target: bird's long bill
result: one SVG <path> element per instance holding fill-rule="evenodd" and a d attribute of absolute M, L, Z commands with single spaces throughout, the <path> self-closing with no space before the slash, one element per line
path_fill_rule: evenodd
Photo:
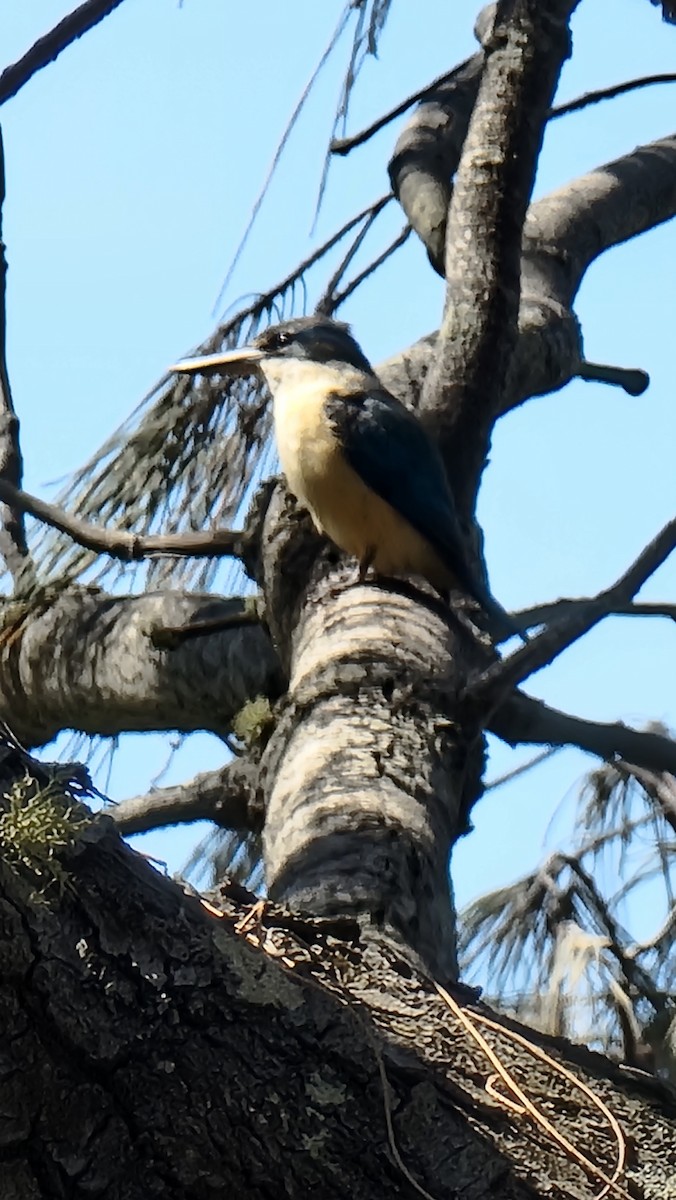
<path fill-rule="evenodd" d="M 171 366 L 168 371 L 179 373 L 208 373 L 218 370 L 228 374 L 237 375 L 244 375 L 253 373 L 258 363 L 264 356 L 262 352 L 254 346 L 245 346 L 215 354 L 197 358 L 183 360 Z"/>

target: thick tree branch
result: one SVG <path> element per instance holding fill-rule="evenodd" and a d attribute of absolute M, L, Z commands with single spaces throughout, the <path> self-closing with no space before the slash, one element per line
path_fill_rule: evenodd
<path fill-rule="evenodd" d="M 676 134 L 644 146 L 577 179 L 533 205 L 524 229 L 523 293 L 546 296 L 567 309 L 571 306 L 587 269 L 601 253 L 671 218 L 676 211 Z"/>
<path fill-rule="evenodd" d="M 65 17 L 45 35 L 35 42 L 21 59 L 6 68 L 0 76 L 0 104 L 11 98 L 40 70 L 55 60 L 61 52 L 106 17 L 120 4 L 123 0 L 86 0 L 80 6 Z"/>
<path fill-rule="evenodd" d="M 0 130 L 0 480 L 19 488 L 21 484 L 23 466 L 19 438 L 19 423 L 13 404 L 6 359 L 6 285 L 7 265 L 4 242 L 2 238 L 2 219 L 5 196 L 5 167 L 2 134 Z M 33 577 L 32 566 L 27 547 L 22 511 L 8 503 L 0 507 L 0 554 L 13 578 L 17 591 L 30 585 Z"/>
<path fill-rule="evenodd" d="M 525 225 L 519 334 L 501 410 L 507 412 L 533 396 L 546 394 L 565 386 L 584 364 L 580 328 L 570 306 L 588 268 L 599 254 L 673 217 L 676 213 L 676 136 L 646 145 L 587 174 L 531 205 Z M 380 366 L 379 373 L 386 387 L 417 408 L 435 353 L 437 334 L 430 334 Z"/>
<path fill-rule="evenodd" d="M 431 370 L 423 390 L 422 409 L 433 420 L 449 464 L 461 513 L 467 521 L 472 520 L 480 476 L 486 459 L 491 428 L 504 403 L 506 381 L 518 335 L 522 233 L 547 116 L 562 65 L 570 50 L 569 19 L 579 0 L 504 0 L 498 5 L 492 32 L 486 46 L 486 60 L 455 183 L 446 236 L 447 304 Z"/>
<path fill-rule="evenodd" d="M 530 675 L 548 665 L 566 649 L 612 612 L 629 603 L 647 580 L 669 556 L 676 545 L 676 518 L 666 525 L 641 553 L 624 574 L 610 587 L 589 600 L 582 601 L 563 618 L 507 658 L 491 665 L 467 685 L 465 696 L 471 704 L 485 706 L 490 709 Z"/>
<path fill-rule="evenodd" d="M 200 820 L 210 820 L 223 827 L 242 832 L 261 831 L 264 811 L 257 787 L 257 766 L 245 758 L 233 760 L 217 770 L 199 774 L 187 783 L 172 787 L 156 788 L 143 795 L 130 798 L 107 810 L 120 833 L 127 835 L 144 832 L 159 827 Z"/>
<path fill-rule="evenodd" d="M 452 193 L 452 179 L 458 164 L 478 91 L 485 58 L 483 50 L 473 56 L 429 89 L 424 102 L 420 105 L 398 138 L 388 169 L 392 188 L 413 230 L 418 234 L 426 249 L 432 266 L 443 278 L 445 270 L 445 244 L 448 211 Z"/>
<path fill-rule="evenodd" d="M 489 730 L 511 746 L 527 743 L 559 747 L 572 745 L 609 762 L 621 757 L 640 769 L 676 774 L 676 741 L 649 730 L 635 730 L 619 722 L 606 723 L 583 719 L 555 709 L 522 692 L 515 692 L 494 711 L 489 722 Z"/>
<path fill-rule="evenodd" d="M 45 524 L 69 536 L 73 541 L 89 550 L 125 561 L 135 561 L 158 555 L 181 557 L 209 557 L 228 556 L 244 558 L 251 550 L 250 539 L 246 531 L 208 530 L 177 534 L 140 535 L 133 532 L 103 529 L 17 488 L 0 478 L 0 498 L 22 511 L 28 513 Z"/>
<path fill-rule="evenodd" d="M 244 890 L 224 887 L 209 908 L 162 877 L 123 845 L 107 821 L 90 823 L 67 786 L 56 790 L 44 770 L 12 746 L 1 751 L 0 951 L 6 967 L 0 975 L 4 1044 L 3 1196 L 117 1196 L 137 1200 L 153 1195 L 210 1198 L 242 1194 L 242 1178 L 252 1200 L 270 1196 L 282 1183 L 288 1194 L 371 1200 L 427 1194 L 451 1200 L 462 1190 L 482 1200 L 498 1195 L 508 1200 L 587 1193 L 591 1186 L 577 1158 L 564 1152 L 542 1126 L 515 1115 L 513 1103 L 502 1118 L 499 1095 L 487 1096 L 487 1078 L 496 1066 L 468 1035 L 480 1019 L 489 1025 L 497 1056 L 548 1100 L 547 1112 L 591 1159 L 594 1184 L 616 1148 L 612 1132 L 591 1101 L 598 1096 L 625 1128 L 641 1133 L 639 1148 L 619 1176 L 624 1190 L 656 1196 L 674 1166 L 673 1103 L 658 1080 L 633 1081 L 602 1056 L 532 1032 L 466 999 L 448 1020 L 454 997 L 401 964 L 378 940 L 365 945 L 355 921 L 304 921 L 280 907 L 264 906 L 254 913 Z M 4 819 L 18 788 L 46 832 L 58 831 L 58 842 L 22 844 L 16 824 Z"/>
<path fill-rule="evenodd" d="M 153 643 L 154 630 L 234 613 L 245 608 L 242 600 L 187 593 L 159 592 L 136 596 L 109 596 L 94 589 L 72 588 L 21 603 L 5 603 L 0 638 L 0 716 L 26 745 L 46 744 L 61 730 L 73 728 L 89 735 L 113 736 L 126 731 L 180 730 L 187 732 L 202 729 L 224 736 L 231 731 L 233 719 L 248 701 L 259 696 L 276 697 L 284 686 L 280 665 L 267 633 L 260 627 L 251 625 L 190 640 L 173 649 L 157 649 Z"/>

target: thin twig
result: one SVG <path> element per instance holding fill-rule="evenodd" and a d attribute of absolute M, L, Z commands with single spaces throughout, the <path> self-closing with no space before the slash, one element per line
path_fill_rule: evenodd
<path fill-rule="evenodd" d="M 323 294 L 316 306 L 316 312 L 331 315 L 335 309 L 334 294 L 339 282 L 343 277 L 350 263 L 353 259 L 379 214 L 387 203 L 389 197 L 383 196 L 377 204 L 372 207 L 371 211 L 367 216 L 362 227 L 356 235 L 327 284 Z"/>
<path fill-rule="evenodd" d="M 141 535 L 123 530 L 108 530 L 98 527 L 14 487 L 0 479 L 0 499 L 67 535 L 76 543 L 91 551 L 126 561 L 136 561 L 149 557 L 162 555 L 180 557 L 209 557 L 230 556 L 240 558 L 246 553 L 248 540 L 245 532 L 219 529 L 180 534 Z"/>
<path fill-rule="evenodd" d="M 406 224 L 396 238 L 362 271 L 350 281 L 343 290 L 334 297 L 333 310 L 336 311 L 354 291 L 406 242 L 412 231 L 411 226 Z"/>
<path fill-rule="evenodd" d="M 423 88 L 410 95 L 393 108 L 353 136 L 334 139 L 330 146 L 330 153 L 343 157 L 367 141 L 393 120 L 400 116 L 416 103 L 426 100 L 441 86 L 451 81 L 454 75 L 467 64 L 463 63 L 452 71 L 439 76 Z M 548 120 L 554 120 L 607 99 L 611 99 L 626 93 L 652 85 L 676 82 L 676 73 L 661 73 L 638 78 L 605 88 L 588 92 L 569 102 L 553 107 L 548 114 Z"/>
<path fill-rule="evenodd" d="M 393 120 L 402 114 L 415 103 L 427 99 L 438 87 L 451 81 L 454 76 L 466 66 L 464 62 L 451 71 L 437 77 L 423 88 L 410 95 L 366 128 L 351 137 L 345 137 L 332 140 L 329 150 L 332 155 L 346 156 L 350 151 L 368 140 Z"/>
<path fill-rule="evenodd" d="M 344 10 L 330 39 L 302 92 L 286 125 L 276 148 L 261 188 L 253 204 L 248 221 L 227 271 L 214 306 L 214 313 L 221 302 L 253 228 L 293 129 L 312 90 L 322 70 L 342 35 L 349 19 L 350 11 L 349 7 Z"/>
<path fill-rule="evenodd" d="M 537 754 L 527 761 L 487 782 L 483 788 L 484 793 L 497 789 L 507 783 L 525 774 L 534 768 L 552 757 L 560 751 L 561 746 L 551 746 Z"/>
<path fill-rule="evenodd" d="M 40 70 L 52 62 L 69 46 L 96 25 L 121 4 L 123 0 L 86 0 L 80 6 L 65 17 L 45 35 L 37 40 L 19 60 L 6 68 L 0 76 L 0 105 L 11 98 Z"/>
<path fill-rule="evenodd" d="M 633 79 L 616 85 L 588 92 L 569 102 L 552 108 L 549 115 L 549 119 L 556 119 L 577 111 L 604 100 L 614 98 L 625 93 L 656 84 L 676 82 L 676 73 L 660 73 Z"/>
<path fill-rule="evenodd" d="M 665 526 L 614 585 L 592 598 L 572 607 L 568 615 L 507 658 L 490 666 L 470 681 L 465 691 L 465 698 L 474 705 L 478 703 L 487 707 L 495 707 L 516 687 L 532 674 L 548 665 L 566 649 L 617 608 L 630 602 L 646 581 L 668 557 L 676 545 L 676 518 Z"/>
<path fill-rule="evenodd" d="M 19 422 L 14 408 L 6 360 L 6 282 L 7 264 L 4 243 L 2 239 L 2 219 L 5 196 L 5 168 L 2 135 L 0 130 L 0 479 L 18 488 L 21 484 L 23 468 L 19 437 Z M 31 559 L 28 553 L 22 510 L 10 505 L 2 505 L 0 526 L 0 555 L 4 560 L 13 578 L 16 592 L 34 582 Z"/>

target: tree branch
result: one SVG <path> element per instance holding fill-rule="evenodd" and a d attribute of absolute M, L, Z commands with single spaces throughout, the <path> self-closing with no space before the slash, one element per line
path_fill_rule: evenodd
<path fill-rule="evenodd" d="M 571 306 L 586 271 L 600 253 L 672 218 L 676 213 L 676 136 L 642 146 L 623 157 L 598 168 L 530 206 L 525 226 L 518 339 L 500 409 L 504 414 L 533 396 L 548 394 L 565 386 L 584 364 L 580 328 Z M 378 373 L 386 387 L 414 407 L 420 407 L 424 387 L 435 355 L 438 335 L 432 333 L 380 365 Z"/>
<path fill-rule="evenodd" d="M 635 149 L 629 154 L 604 165 L 573 181 L 533 205 L 524 229 L 523 275 L 523 293 L 548 296 L 567 310 L 571 306 L 587 269 L 601 253 L 671 218 L 676 211 L 676 134 Z"/>
<path fill-rule="evenodd" d="M 408 96 L 401 102 L 354 135 L 333 139 L 328 150 L 332 155 L 345 156 L 368 140 L 415 104 L 426 100 L 451 80 L 454 75 L 467 64 L 463 63 L 458 67 L 437 77 L 422 88 Z M 573 100 L 553 107 L 548 114 L 548 119 L 553 120 L 578 111 L 607 99 L 611 99 L 647 87 L 676 81 L 676 73 L 659 73 L 624 81 L 619 84 L 585 93 Z"/>
<path fill-rule="evenodd" d="M 527 0 L 503 0 L 498 6 L 492 30 L 486 45 L 486 61 L 461 158 L 449 212 L 446 239 L 447 303 L 431 369 L 424 384 L 421 407 L 433 420 L 456 488 L 458 505 L 465 520 L 472 521 L 480 476 L 486 459 L 491 428 L 504 403 L 506 382 L 518 334 L 522 234 L 547 116 L 563 62 L 570 52 L 569 18 L 580 0 L 547 0 L 536 5 Z"/>
<path fill-rule="evenodd" d="M 40 70 L 55 60 L 61 52 L 96 25 L 121 4 L 122 0 L 86 0 L 80 6 L 65 17 L 45 35 L 35 42 L 21 59 L 6 68 L 0 76 L 0 105 L 11 98 Z"/>
<path fill-rule="evenodd" d="M 465 693 L 466 699 L 473 705 L 478 703 L 490 708 L 499 702 L 514 688 L 535 672 L 550 664 L 555 658 L 618 607 L 629 603 L 646 581 L 668 557 L 676 545 L 676 518 L 666 525 L 641 553 L 630 567 L 612 586 L 591 599 L 582 601 L 565 617 L 505 659 L 493 664 L 468 683 Z"/>
<path fill-rule="evenodd" d="M 536 606 L 511 614 L 516 624 L 525 629 L 542 624 L 550 624 L 564 617 L 576 606 L 590 602 L 591 598 L 564 598 L 557 601 Z M 676 604 L 664 602 L 634 602 L 618 605 L 605 615 L 634 616 L 641 617 L 645 616 L 662 617 L 676 621 Z"/>
<path fill-rule="evenodd" d="M 478 91 L 485 58 L 483 49 L 429 88 L 425 99 L 407 123 L 397 140 L 388 168 L 392 189 L 410 224 L 425 246 L 431 265 L 443 278 L 447 219 L 452 193 L 452 179 L 458 164 Z"/>
<path fill-rule="evenodd" d="M 6 359 L 6 284 L 7 264 L 4 242 L 2 238 L 2 219 L 5 196 L 5 167 L 2 134 L 0 129 L 0 480 L 19 488 L 21 484 L 23 467 L 19 436 L 19 423 L 13 404 Z M 22 511 L 11 505 L 1 505 L 0 510 L 0 554 L 12 576 L 16 590 L 24 590 L 34 582 L 34 574 L 27 546 Z"/>
<path fill-rule="evenodd" d="M 199 774 L 187 783 L 171 787 L 153 789 L 147 794 L 128 799 L 106 810 L 121 834 L 129 835 L 165 826 L 206 819 L 226 828 L 242 832 L 260 831 L 263 824 L 264 809 L 257 787 L 257 765 L 246 759 L 237 759 L 216 770 Z"/>
<path fill-rule="evenodd" d="M 134 596 L 109 596 L 95 589 L 67 588 L 24 603 L 7 602 L 0 611 L 0 716 L 27 746 L 45 744 L 64 729 L 76 729 L 87 735 L 114 736 L 125 731 L 208 730 L 222 737 L 230 732 L 234 718 L 246 703 L 260 695 L 275 699 L 283 689 L 283 673 L 269 637 L 261 627 L 250 625 L 190 640 L 172 650 L 159 650 L 153 644 L 154 630 L 244 611 L 246 600 L 166 591 Z"/>
<path fill-rule="evenodd" d="M 518 690 L 507 698 L 491 715 L 488 726 L 491 732 L 511 746 L 527 743 L 560 747 L 572 745 L 605 760 L 612 761 L 618 758 L 626 760 L 634 766 L 656 772 L 676 773 L 676 741 L 648 730 L 640 731 L 628 727 L 621 722 L 606 723 L 583 719 L 550 707 L 545 703 Z"/>
<path fill-rule="evenodd" d="M 119 530 L 106 530 L 87 522 L 0 479 L 0 498 L 20 510 L 28 513 L 45 524 L 69 536 L 73 541 L 89 550 L 125 561 L 137 561 L 147 557 L 162 555 L 181 557 L 207 557 L 228 556 L 243 558 L 251 550 L 250 537 L 246 531 L 216 530 L 197 531 L 193 533 L 145 535 Z"/>
<path fill-rule="evenodd" d="M 607 99 L 612 99 L 630 92 L 642 89 L 653 85 L 676 82 L 676 73 L 660 73 L 627 80 L 618 84 L 588 92 L 569 102 L 554 107 L 550 113 L 550 119 L 556 119 L 581 110 Z"/>

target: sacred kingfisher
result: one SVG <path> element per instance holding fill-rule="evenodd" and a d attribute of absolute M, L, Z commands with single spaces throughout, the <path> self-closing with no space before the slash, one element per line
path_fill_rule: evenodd
<path fill-rule="evenodd" d="M 262 373 L 273 396 L 275 434 L 281 465 L 292 493 L 309 512 L 318 531 L 328 536 L 342 551 L 358 560 L 362 579 L 370 567 L 379 576 L 422 576 L 443 596 L 453 588 L 463 590 L 485 610 L 498 639 L 521 633 L 495 600 L 467 557 L 451 489 L 440 453 L 417 417 L 383 387 L 347 325 L 322 316 L 311 316 L 269 327 L 248 346 L 205 357 L 186 360 L 172 367 L 172 371 L 195 373 L 219 370 L 232 374 Z"/>

